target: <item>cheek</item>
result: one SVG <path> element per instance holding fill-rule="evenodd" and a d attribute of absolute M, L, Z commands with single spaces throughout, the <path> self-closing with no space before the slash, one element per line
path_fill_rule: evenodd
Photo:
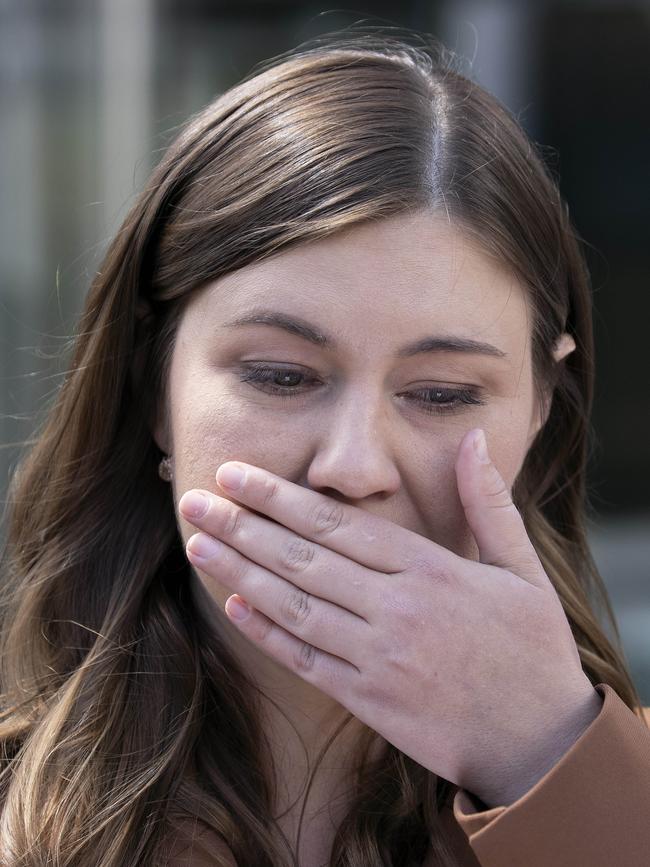
<path fill-rule="evenodd" d="M 411 464 L 409 475 L 413 479 L 411 500 L 420 504 L 424 526 L 420 533 L 462 557 L 478 560 L 478 549 L 468 525 L 458 491 L 455 468 L 458 447 L 463 436 L 471 426 L 461 426 L 448 438 L 441 438 L 437 440 L 435 449 L 422 454 L 419 460 Z M 485 430 L 491 457 L 510 491 L 526 456 L 528 428 L 523 419 L 506 416 L 507 424 L 501 418 L 490 423 L 488 419 L 482 426 Z M 409 462 L 404 456 L 404 467 Z"/>
<path fill-rule="evenodd" d="M 286 421 L 271 418 L 260 420 L 260 415 L 244 410 L 234 398 L 198 387 L 195 380 L 194 387 L 177 388 L 176 394 L 184 394 L 184 400 L 174 400 L 171 422 L 174 459 L 173 496 L 180 536 L 185 544 L 194 533 L 198 532 L 197 528 L 178 514 L 178 502 L 185 492 L 194 488 L 209 490 L 223 497 L 225 493 L 216 485 L 216 471 L 224 461 L 239 460 L 259 466 L 284 477 L 295 476 L 309 455 L 310 431 L 298 432 L 287 442 Z M 212 617 L 217 626 L 228 619 L 220 610 L 233 591 L 210 578 L 192 564 L 192 590 L 198 607 Z"/>
<path fill-rule="evenodd" d="M 466 521 L 458 493 L 455 470 L 455 463 L 458 445 L 462 436 L 460 429 L 453 436 L 436 438 L 435 448 L 421 450 L 416 461 L 404 454 L 402 461 L 402 476 L 407 489 L 404 493 L 411 506 L 417 503 L 419 515 L 415 516 L 410 528 L 460 556 L 475 560 L 476 547 Z"/>
<path fill-rule="evenodd" d="M 227 460 L 239 460 L 261 467 L 281 476 L 289 478 L 298 474 L 307 459 L 313 434 L 309 429 L 300 432 L 293 424 L 291 440 L 288 442 L 286 421 L 243 409 L 240 402 L 222 393 L 217 394 L 195 387 L 193 391 L 184 391 L 185 399 L 175 401 L 172 416 L 172 435 L 174 458 L 174 499 L 181 533 L 185 541 L 198 530 L 178 515 L 177 502 L 188 489 L 203 488 L 224 497 L 224 492 L 218 487 L 215 478 L 218 467 Z"/>
<path fill-rule="evenodd" d="M 510 491 L 525 460 L 528 447 L 528 427 L 522 419 L 520 425 L 515 422 L 506 428 L 486 429 L 486 435 L 490 457 L 499 472 Z"/>

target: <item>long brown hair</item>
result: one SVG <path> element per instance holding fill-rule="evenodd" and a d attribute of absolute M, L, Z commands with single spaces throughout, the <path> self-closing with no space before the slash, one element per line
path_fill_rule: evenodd
<path fill-rule="evenodd" d="M 366 220 L 427 207 L 446 214 L 524 280 L 533 308 L 533 362 L 539 393 L 551 394 L 548 419 L 531 448 L 512 492 L 565 610 L 590 682 L 610 684 L 630 709 L 640 707 L 604 587 L 590 555 L 585 535 L 585 473 L 593 383 L 593 354 L 589 274 L 558 185 L 538 149 L 503 105 L 460 71 L 458 59 L 433 38 L 409 31 L 390 35 L 364 28 L 329 35 L 267 62 L 190 119 L 164 154 L 114 239 L 90 287 L 75 335 L 66 377 L 12 477 L 6 514 L 7 538 L 2 561 L 1 688 L 1 847 L 8 864 L 137 867 L 161 863 L 169 830 L 194 819 L 224 839 L 240 865 L 280 865 L 292 862 L 273 833 L 273 789 L 256 691 L 189 594 L 189 571 L 168 486 L 156 473 L 161 454 L 149 430 L 156 406 L 163 399 L 177 322 L 195 290 L 234 269 Z M 437 817 L 452 786 L 387 744 L 378 763 L 363 760 L 376 734 L 368 728 L 359 759 L 358 789 L 333 845 L 331 866 L 418 865 L 431 844 L 439 865 L 455 864 Z M 559 366 L 550 363 L 553 342 L 566 329 L 577 347 Z M 613 629 L 613 645 L 604 632 L 603 615 Z"/>

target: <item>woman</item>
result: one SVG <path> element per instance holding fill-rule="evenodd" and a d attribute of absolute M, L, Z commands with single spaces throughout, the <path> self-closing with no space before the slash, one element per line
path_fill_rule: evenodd
<path fill-rule="evenodd" d="M 451 54 L 438 46 L 354 31 L 291 52 L 263 66 L 191 119 L 169 149 L 119 231 L 89 291 L 66 380 L 12 481 L 3 580 L 2 851 L 6 864 L 108 865 L 211 864 L 266 865 L 529 865 L 639 863 L 648 846 L 650 740 L 604 588 L 589 554 L 584 530 L 585 466 L 593 374 L 589 278 L 568 211 L 532 143 L 498 101 L 460 73 Z M 619 645 L 612 646 L 599 619 L 609 616 Z M 237 468 L 245 471 L 243 487 L 229 485 Z M 236 620 L 240 601 L 249 602 L 247 619 Z"/>

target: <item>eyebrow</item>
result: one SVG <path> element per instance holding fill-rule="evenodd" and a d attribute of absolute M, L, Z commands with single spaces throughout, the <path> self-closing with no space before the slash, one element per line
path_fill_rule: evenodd
<path fill-rule="evenodd" d="M 337 348 L 337 341 L 303 319 L 273 310 L 259 310 L 240 316 L 225 323 L 223 327 L 230 328 L 251 325 L 264 325 L 280 328 L 292 334 L 300 337 L 322 348 L 333 350 Z M 475 353 L 502 358 L 507 356 L 504 351 L 491 344 L 459 336 L 437 335 L 422 338 L 400 348 L 396 353 L 397 357 L 411 357 L 422 353 L 445 352 L 454 352 Z"/>

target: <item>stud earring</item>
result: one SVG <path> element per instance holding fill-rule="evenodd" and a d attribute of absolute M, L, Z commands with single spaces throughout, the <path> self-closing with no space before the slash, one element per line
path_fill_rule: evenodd
<path fill-rule="evenodd" d="M 171 456 L 165 456 L 160 462 L 158 468 L 158 473 L 161 479 L 168 482 L 172 481 L 172 475 Z"/>

